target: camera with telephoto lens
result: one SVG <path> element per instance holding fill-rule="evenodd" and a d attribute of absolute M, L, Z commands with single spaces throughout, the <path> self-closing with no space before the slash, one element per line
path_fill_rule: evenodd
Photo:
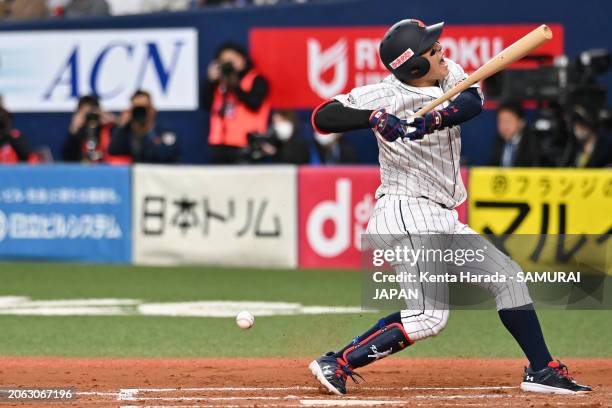
<path fill-rule="evenodd" d="M 147 119 L 147 114 L 148 112 L 147 107 L 141 106 L 134 106 L 132 110 L 132 120 L 138 124 L 142 124 L 146 123 Z"/>
<path fill-rule="evenodd" d="M 234 75 L 236 71 L 235 70 L 233 65 L 229 62 L 225 62 L 220 65 L 220 74 L 223 79 L 227 79 Z"/>
<path fill-rule="evenodd" d="M 246 162 L 254 163 L 263 161 L 267 158 L 267 154 L 263 150 L 264 143 L 273 144 L 275 140 L 273 130 L 270 129 L 265 132 L 261 133 L 253 132 L 255 133 L 249 133 L 247 137 L 247 145 L 244 150 L 243 153 Z"/>
<path fill-rule="evenodd" d="M 103 158 L 103 154 L 100 147 L 100 114 L 96 111 L 92 111 L 85 114 L 85 124 L 84 153 L 83 161 L 90 162 L 100 162 Z"/>
<path fill-rule="evenodd" d="M 88 126 L 99 126 L 100 121 L 100 117 L 99 113 L 95 112 L 88 112 L 85 117 L 85 121 Z"/>
<path fill-rule="evenodd" d="M 532 69 L 507 69 L 483 81 L 486 100 L 536 101 L 538 108 L 530 129 L 538 143 L 542 166 L 566 166 L 570 163 L 574 140 L 572 133 L 572 120 L 570 114 L 578 105 L 591 112 L 599 119 L 597 125 L 601 127 L 607 126 L 606 118 L 610 109 L 607 105 L 607 88 L 598 82 L 598 76 L 608 72 L 612 66 L 612 58 L 609 51 L 604 49 L 593 49 L 582 52 L 576 59 L 570 59 L 565 56 L 556 57 L 551 65 L 552 56 L 543 55 L 527 57 L 524 59 L 536 62 L 537 67 Z"/>

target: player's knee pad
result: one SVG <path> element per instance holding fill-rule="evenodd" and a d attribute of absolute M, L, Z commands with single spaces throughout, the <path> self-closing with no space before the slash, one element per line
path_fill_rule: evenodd
<path fill-rule="evenodd" d="M 402 323 L 395 322 L 383 325 L 380 329 L 365 339 L 356 338 L 353 342 L 353 346 L 345 350 L 341 357 L 344 362 L 351 368 L 358 368 L 397 352 L 407 347 L 413 343 L 408 336 L 405 331 Z"/>
<path fill-rule="evenodd" d="M 429 314 L 426 313 L 426 317 L 425 320 L 429 327 L 430 333 L 431 331 L 431 336 L 437 336 L 445 327 L 448 321 L 449 314 L 449 310 L 443 310 L 442 313 L 437 313 L 433 312 Z"/>
<path fill-rule="evenodd" d="M 434 310 L 425 310 L 415 314 L 411 310 L 402 311 L 402 316 L 401 320 L 404 328 L 410 337 L 412 341 L 415 341 L 438 335 L 443 330 L 447 323 L 450 311 L 446 309 L 438 309 Z"/>

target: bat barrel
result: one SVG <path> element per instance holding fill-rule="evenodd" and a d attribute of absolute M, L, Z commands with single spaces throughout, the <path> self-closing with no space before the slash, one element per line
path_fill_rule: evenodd
<path fill-rule="evenodd" d="M 478 69 L 462 82 L 446 92 L 440 97 L 425 106 L 415 113 L 415 116 L 421 116 L 430 111 L 440 104 L 450 99 L 457 94 L 463 91 L 475 83 L 480 81 L 504 69 L 509 65 L 523 57 L 536 48 L 553 37 L 552 30 L 547 26 L 543 24 L 521 38 L 506 48 Z"/>

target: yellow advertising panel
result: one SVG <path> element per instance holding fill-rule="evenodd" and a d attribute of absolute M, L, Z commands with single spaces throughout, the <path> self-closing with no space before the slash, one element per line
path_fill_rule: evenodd
<path fill-rule="evenodd" d="M 612 234 L 612 170 L 606 169 L 587 170 L 583 169 L 530 169 L 472 168 L 469 177 L 469 225 L 479 233 L 506 234 Z"/>

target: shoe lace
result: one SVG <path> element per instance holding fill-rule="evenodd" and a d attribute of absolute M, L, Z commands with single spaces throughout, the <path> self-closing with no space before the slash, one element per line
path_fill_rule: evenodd
<path fill-rule="evenodd" d="M 353 382 L 357 384 L 360 383 L 355 377 L 357 377 L 363 381 L 365 381 L 365 380 L 362 376 L 350 369 L 350 368 L 347 364 L 343 364 L 339 362 L 339 363 L 336 370 L 336 374 L 338 377 L 342 377 L 345 381 L 347 377 L 347 376 L 351 378 Z"/>
<path fill-rule="evenodd" d="M 558 360 L 556 360 L 556 366 L 551 366 L 555 371 L 557 374 L 568 379 L 572 381 L 574 381 L 573 377 L 571 376 L 570 376 L 568 368 L 565 364 L 562 363 Z"/>

